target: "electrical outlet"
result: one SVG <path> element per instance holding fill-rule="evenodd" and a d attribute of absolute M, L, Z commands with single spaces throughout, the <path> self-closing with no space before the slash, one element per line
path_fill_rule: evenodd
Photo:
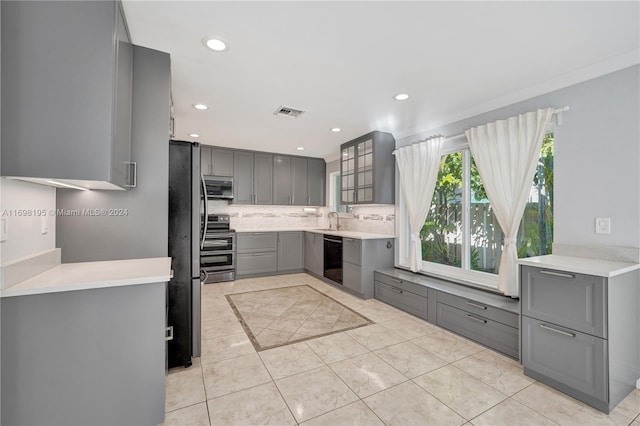
<path fill-rule="evenodd" d="M 596 217 L 595 220 L 595 233 L 598 234 L 611 234 L 611 227 L 610 218 L 600 218 Z"/>

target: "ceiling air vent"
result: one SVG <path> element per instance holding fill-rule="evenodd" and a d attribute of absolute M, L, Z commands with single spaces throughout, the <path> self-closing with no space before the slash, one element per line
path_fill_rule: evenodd
<path fill-rule="evenodd" d="M 272 114 L 276 115 L 283 116 L 294 118 L 297 118 L 305 112 L 305 111 L 289 107 L 282 105 Z"/>

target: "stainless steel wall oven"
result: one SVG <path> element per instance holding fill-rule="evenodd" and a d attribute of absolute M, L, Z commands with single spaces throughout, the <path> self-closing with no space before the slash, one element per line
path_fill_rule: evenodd
<path fill-rule="evenodd" d="M 205 216 L 203 223 L 204 230 L 201 245 L 200 255 L 201 279 L 204 284 L 227 281 L 235 280 L 236 232 L 228 226 L 230 219 L 229 215 L 214 214 L 210 214 Z"/>

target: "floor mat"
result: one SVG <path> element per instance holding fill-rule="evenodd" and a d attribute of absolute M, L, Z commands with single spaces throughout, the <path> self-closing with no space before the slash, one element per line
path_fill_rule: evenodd
<path fill-rule="evenodd" d="M 372 321 L 335 300 L 307 285 L 296 286 L 231 294 L 226 296 L 231 306 L 257 351 L 260 351 L 364 326 L 372 323 Z"/>

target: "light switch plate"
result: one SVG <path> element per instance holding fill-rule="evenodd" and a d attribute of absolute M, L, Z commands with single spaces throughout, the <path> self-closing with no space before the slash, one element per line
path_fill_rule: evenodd
<path fill-rule="evenodd" d="M 596 217 L 595 220 L 595 233 L 598 234 L 611 234 L 611 227 L 610 218 L 600 218 Z"/>

